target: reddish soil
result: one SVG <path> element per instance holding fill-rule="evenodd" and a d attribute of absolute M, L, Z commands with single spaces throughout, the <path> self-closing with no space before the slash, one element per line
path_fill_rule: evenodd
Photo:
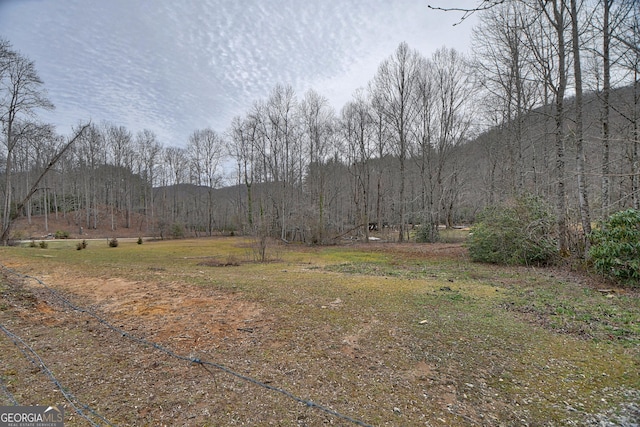
<path fill-rule="evenodd" d="M 51 214 L 46 218 L 42 216 L 22 217 L 16 220 L 13 228 L 14 234 L 19 240 L 39 240 L 54 237 L 57 231 L 67 233 L 70 238 L 90 239 L 97 238 L 135 238 L 149 235 L 144 216 L 133 214 L 130 221 L 130 227 L 126 227 L 126 219 L 121 215 L 116 215 L 112 224 L 111 217 L 100 217 L 98 221 L 98 228 L 86 227 L 86 217 L 81 213 L 69 213 L 65 215 L 61 214 Z"/>
<path fill-rule="evenodd" d="M 233 379 L 207 369 L 199 369 L 153 348 L 122 337 L 89 315 L 75 311 L 42 286 L 32 281 L 23 282 L 11 276 L 0 279 L 9 284 L 2 296 L 0 311 L 0 324 L 17 334 L 41 356 L 62 385 L 75 393 L 76 406 L 88 405 L 115 425 L 207 425 L 212 410 L 224 412 L 227 404 L 231 405 L 240 398 L 244 384 L 234 384 Z M 272 322 L 256 304 L 235 298 L 233 294 L 179 284 L 156 281 L 130 282 L 117 278 L 75 277 L 71 282 L 63 271 L 52 271 L 49 275 L 40 277 L 41 281 L 78 306 L 97 314 L 111 325 L 134 337 L 142 337 L 148 342 L 156 343 L 180 357 L 214 359 L 216 354 L 232 352 L 237 357 L 234 368 L 243 367 L 242 355 L 255 339 L 255 332 L 268 333 Z M 20 405 L 62 404 L 66 405 L 65 425 L 74 426 L 87 425 L 87 421 L 79 417 L 36 365 L 30 364 L 4 334 L 0 334 L 0 359 L 8 358 L 0 369 L 0 386 L 5 385 Z M 233 394 L 227 402 L 213 403 L 204 396 L 212 385 Z M 229 414 L 227 420 L 246 419 L 244 414 Z M 0 390 L 0 404 L 11 404 L 6 398 Z M 198 399 L 188 393 L 199 393 Z"/>

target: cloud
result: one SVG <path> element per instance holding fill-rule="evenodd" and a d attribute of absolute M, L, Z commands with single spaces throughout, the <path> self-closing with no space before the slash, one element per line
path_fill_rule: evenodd
<path fill-rule="evenodd" d="M 317 2 L 244 0 L 239 2 L 212 0 L 194 2 L 117 0 L 59 0 L 53 1 L 0 1 L 0 25 L 5 37 L 34 61 L 58 110 L 48 114 L 48 119 L 58 123 L 62 133 L 82 119 L 105 120 L 124 125 L 134 132 L 146 128 L 154 130 L 167 145 L 184 145 L 192 130 L 209 126 L 223 132 L 233 116 L 246 113 L 254 101 L 266 98 L 275 84 L 290 84 L 299 94 L 311 88 L 328 97 L 338 109 L 358 86 L 364 86 L 372 78 L 379 63 L 393 52 L 398 43 L 405 40 L 413 47 L 423 51 L 440 47 L 443 41 L 451 40 L 451 28 L 440 13 L 429 11 L 423 3 L 409 0 L 387 1 L 326 0 Z"/>

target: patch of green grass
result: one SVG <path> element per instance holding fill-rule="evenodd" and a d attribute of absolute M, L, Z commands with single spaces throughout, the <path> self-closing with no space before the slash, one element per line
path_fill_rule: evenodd
<path fill-rule="evenodd" d="M 557 280 L 542 280 L 533 285 L 525 282 L 509 287 L 507 301 L 504 306 L 508 309 L 531 316 L 542 326 L 551 328 L 559 332 L 566 333 L 597 341 L 617 341 L 626 346 L 637 346 L 640 342 L 640 307 L 637 296 L 600 292 L 575 283 Z"/>
<path fill-rule="evenodd" d="M 370 275 L 375 276 L 397 277 L 407 279 L 437 279 L 439 278 L 449 280 L 467 278 L 473 266 L 466 263 L 444 262 L 435 263 L 422 260 L 412 259 L 400 259 L 395 258 L 382 258 L 375 261 L 352 261 L 335 264 L 326 265 L 325 270 L 348 274 Z"/>
<path fill-rule="evenodd" d="M 444 229 L 439 231 L 440 241 L 446 243 L 462 243 L 466 241 L 469 236 L 470 230 L 468 229 L 462 229 L 450 228 L 448 229 Z"/>
<path fill-rule="evenodd" d="M 331 271 L 339 273 L 350 274 L 356 274 L 391 277 L 409 277 L 409 271 L 405 269 L 399 269 L 384 263 L 360 262 L 349 262 L 347 263 L 335 264 L 325 267 L 326 271 Z"/>

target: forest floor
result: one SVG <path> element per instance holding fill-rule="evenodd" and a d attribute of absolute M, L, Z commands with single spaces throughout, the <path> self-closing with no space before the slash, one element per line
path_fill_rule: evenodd
<path fill-rule="evenodd" d="M 122 215 L 118 215 L 114 218 L 113 225 L 110 218 L 103 216 L 98 222 L 98 226 L 94 228 L 83 226 L 86 222 L 86 218 L 76 213 L 52 215 L 45 219 L 43 216 L 32 216 L 31 218 L 21 217 L 13 224 L 14 235 L 17 240 L 31 240 L 40 241 L 54 238 L 57 232 L 65 233 L 72 239 L 76 239 L 129 238 L 148 237 L 144 225 L 144 216 L 133 214 L 130 223 L 131 227 L 126 227 L 126 222 Z"/>
<path fill-rule="evenodd" d="M 640 418 L 640 293 L 627 289 L 619 289 L 584 275 L 562 269 L 507 268 L 470 263 L 462 244 L 357 244 L 322 248 L 270 243 L 271 262 L 257 264 L 252 241 L 239 238 L 209 239 L 124 243 L 115 249 L 90 242 L 87 250 L 75 250 L 72 242 L 52 241 L 47 249 L 23 247 L 0 248 L 0 324 L 7 332 L 0 331 L 0 405 L 65 405 L 65 425 L 300 425 L 486 426 L 547 425 L 637 426 Z"/>

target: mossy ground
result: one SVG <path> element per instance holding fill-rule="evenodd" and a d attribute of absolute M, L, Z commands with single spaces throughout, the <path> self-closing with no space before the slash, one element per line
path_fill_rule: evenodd
<path fill-rule="evenodd" d="M 620 288 L 601 293 L 603 284 L 581 275 L 561 270 L 489 266 L 469 262 L 462 244 L 380 244 L 322 247 L 270 244 L 268 263 L 257 263 L 251 239 L 216 238 L 136 243 L 122 240 L 117 248 L 109 248 L 106 240 L 90 242 L 86 250 L 76 251 L 74 241 L 51 241 L 47 249 L 24 247 L 0 248 L 2 265 L 39 278 L 77 304 L 87 307 L 133 334 L 154 340 L 180 353 L 215 362 L 372 425 L 584 425 L 604 419 L 617 419 L 637 409 L 640 401 L 640 295 Z M 0 323 L 29 340 L 63 384 L 117 425 L 165 424 L 170 425 L 309 425 L 340 424 L 344 421 L 218 371 L 210 373 L 127 340 L 80 313 L 68 309 L 32 280 L 21 286 L 9 275 L 1 285 Z M 26 361 L 6 337 L 0 336 L 1 378 L 21 404 L 64 404 L 44 376 Z M 76 415 L 67 424 L 83 425 Z M 0 404 L 9 404 L 8 398 L 0 393 Z"/>

